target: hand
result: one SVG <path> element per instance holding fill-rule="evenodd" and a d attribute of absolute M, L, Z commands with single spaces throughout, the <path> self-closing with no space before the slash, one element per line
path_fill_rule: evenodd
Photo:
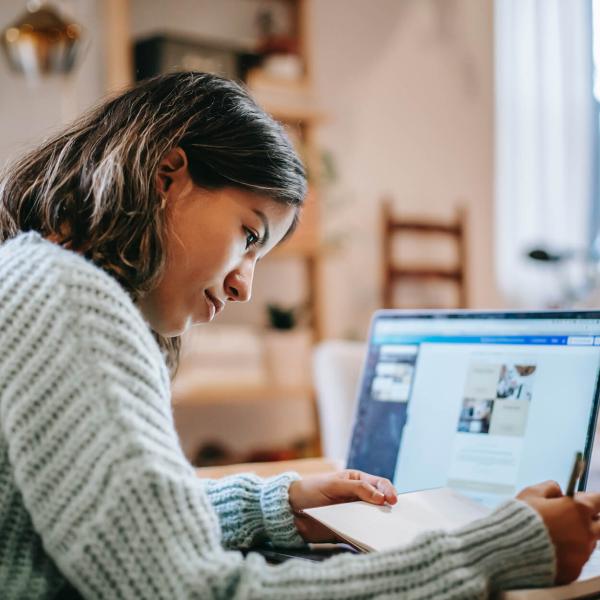
<path fill-rule="evenodd" d="M 346 470 L 335 473 L 310 477 L 292 482 L 289 488 L 289 502 L 294 513 L 296 526 L 301 536 L 308 542 L 325 542 L 336 541 L 331 531 L 311 518 L 301 513 L 303 509 L 314 507 L 359 500 L 381 505 L 387 502 L 394 505 L 397 501 L 397 494 L 395 489 L 388 479 L 371 475 L 355 470 Z"/>
<path fill-rule="evenodd" d="M 575 498 L 563 496 L 560 486 L 555 482 L 549 481 L 526 488 L 516 497 L 534 508 L 542 518 L 554 545 L 556 558 L 556 573 L 555 584 L 566 584 L 576 579 L 593 551 L 600 536 L 600 522 L 597 517 L 600 510 L 600 493 L 578 493 Z"/>

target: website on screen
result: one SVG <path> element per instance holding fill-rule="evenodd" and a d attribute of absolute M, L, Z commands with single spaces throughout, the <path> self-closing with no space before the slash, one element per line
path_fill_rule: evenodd
<path fill-rule="evenodd" d="M 600 365 L 600 334 L 600 323 L 526 320 L 513 323 L 504 320 L 446 323 L 382 319 L 374 324 L 349 464 L 392 475 L 399 492 L 442 486 L 452 487 L 490 506 L 495 505 L 528 484 L 554 478 L 565 487 L 576 451 L 583 451 L 588 436 Z"/>

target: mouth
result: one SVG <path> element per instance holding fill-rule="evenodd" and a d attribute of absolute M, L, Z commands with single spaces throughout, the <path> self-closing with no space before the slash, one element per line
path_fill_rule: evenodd
<path fill-rule="evenodd" d="M 223 310 L 225 303 L 212 295 L 207 289 L 205 292 L 205 296 L 210 309 L 211 309 L 210 320 L 211 320 Z"/>

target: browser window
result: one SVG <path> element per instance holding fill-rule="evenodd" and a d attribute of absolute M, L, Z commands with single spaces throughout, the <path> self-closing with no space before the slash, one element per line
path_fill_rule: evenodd
<path fill-rule="evenodd" d="M 443 486 L 454 488 L 487 505 L 494 506 L 527 485 L 551 478 L 566 486 L 575 452 L 589 449 L 600 365 L 600 321 L 596 319 L 489 319 L 404 319 L 380 317 L 374 320 L 348 465 L 391 477 L 400 492 Z"/>

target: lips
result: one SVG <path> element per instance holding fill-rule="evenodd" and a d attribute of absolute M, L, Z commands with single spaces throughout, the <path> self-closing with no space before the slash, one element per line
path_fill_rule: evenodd
<path fill-rule="evenodd" d="M 205 290 L 205 294 L 207 298 L 212 305 L 215 311 L 211 315 L 211 319 L 222 311 L 225 305 L 225 303 L 211 294 L 211 293 Z"/>

